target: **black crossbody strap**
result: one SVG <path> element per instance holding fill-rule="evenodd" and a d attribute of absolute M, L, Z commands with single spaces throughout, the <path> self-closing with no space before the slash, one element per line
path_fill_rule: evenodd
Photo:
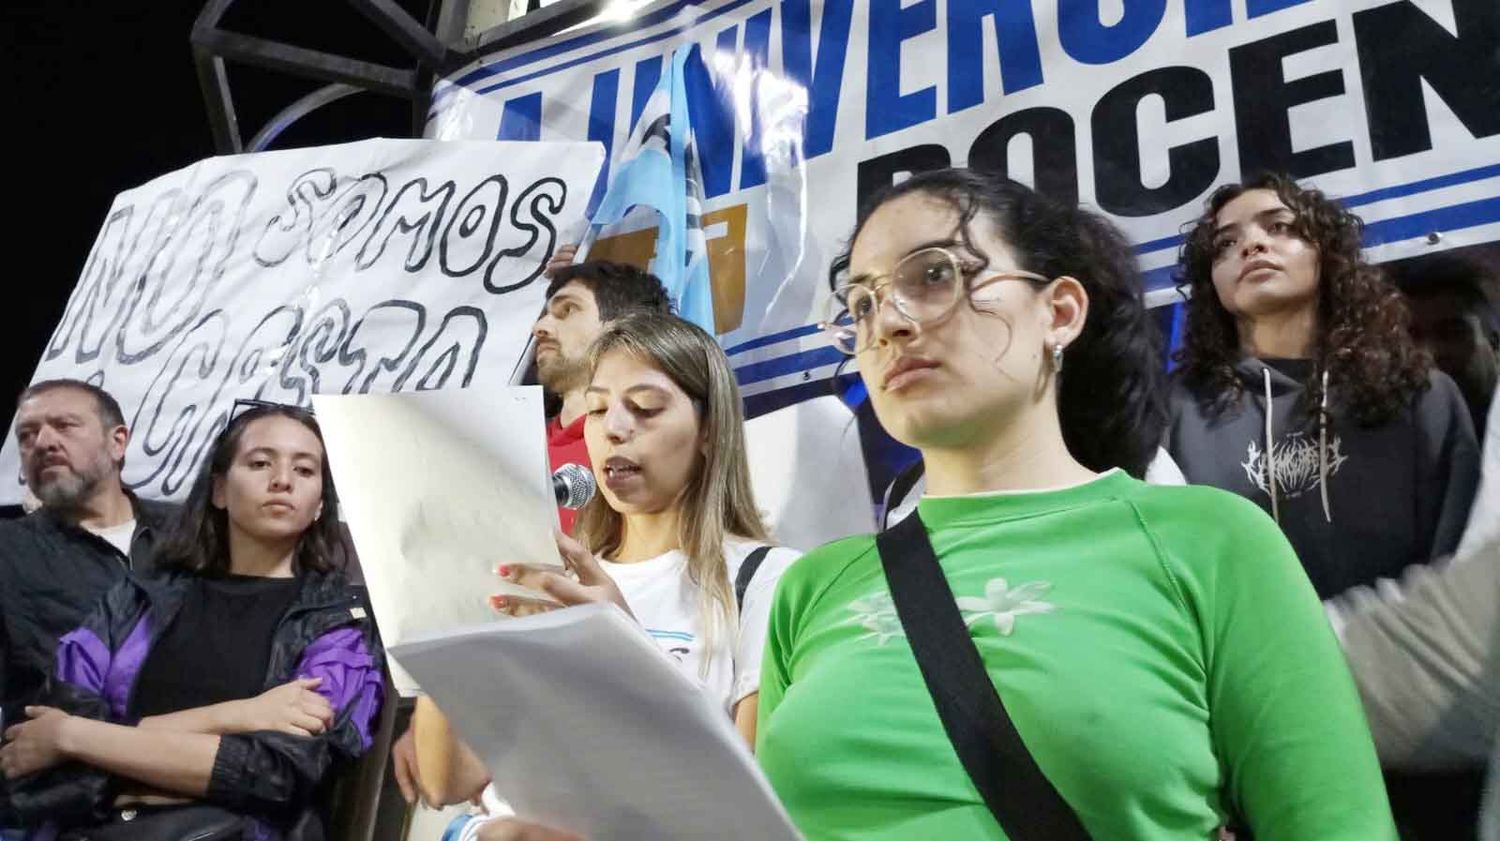
<path fill-rule="evenodd" d="M 891 515 L 894 510 L 899 508 L 923 478 L 925 473 L 925 462 L 919 459 L 899 472 L 887 487 L 882 505 L 883 515 L 881 529 L 889 528 L 891 523 Z"/>
<path fill-rule="evenodd" d="M 1012 841 L 1086 841 L 1089 837 L 1076 814 L 1042 773 L 1013 724 L 968 631 L 919 515 L 914 513 L 877 537 L 877 546 L 896 611 L 945 730 L 963 766 L 995 818 Z"/>
<path fill-rule="evenodd" d="M 735 586 L 736 608 L 742 610 L 745 594 L 756 572 L 770 551 L 772 547 L 768 545 L 762 545 L 753 550 L 742 563 L 736 576 Z"/>

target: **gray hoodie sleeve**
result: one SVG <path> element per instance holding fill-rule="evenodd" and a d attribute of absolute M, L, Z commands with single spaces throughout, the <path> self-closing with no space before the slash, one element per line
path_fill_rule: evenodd
<path fill-rule="evenodd" d="M 1431 542 L 1427 552 L 1428 559 L 1450 556 L 1457 550 L 1469 517 L 1479 480 L 1479 448 L 1468 410 L 1456 385 L 1447 375 L 1433 369 L 1429 387 L 1418 400 L 1416 423 L 1418 434 L 1418 486 L 1415 490 L 1419 523 L 1430 528 Z"/>
<path fill-rule="evenodd" d="M 1382 764 L 1405 769 L 1437 769 L 1471 767 L 1487 760 L 1500 724 L 1500 545 L 1491 544 L 1473 557 L 1412 567 L 1399 584 L 1383 580 L 1376 588 L 1356 587 L 1328 603 L 1330 615 L 1342 638 L 1349 663 L 1359 689 Z"/>
<path fill-rule="evenodd" d="M 1458 553 L 1466 556 L 1480 550 L 1480 545 L 1500 543 L 1500 391 L 1492 398 L 1486 421 L 1486 435 L 1482 453 L 1481 480 Z"/>
<path fill-rule="evenodd" d="M 1470 766 L 1487 758 L 1500 731 L 1500 528 L 1477 533 L 1471 528 L 1460 553 L 1449 561 L 1411 566 L 1400 582 L 1381 581 L 1374 587 L 1356 587 L 1325 604 L 1341 639 L 1366 710 L 1382 763 L 1401 768 L 1443 768 Z M 1500 398 L 1492 403 L 1485 450 L 1487 487 L 1495 489 L 1500 479 Z M 1499 491 L 1476 498 L 1471 520 L 1473 525 L 1500 523 Z"/>

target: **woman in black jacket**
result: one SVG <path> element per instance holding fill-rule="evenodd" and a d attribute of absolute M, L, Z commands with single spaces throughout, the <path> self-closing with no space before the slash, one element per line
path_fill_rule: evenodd
<path fill-rule="evenodd" d="M 83 827 L 169 841 L 215 826 L 224 833 L 213 838 L 314 839 L 324 836 L 313 803 L 336 762 L 354 759 L 367 748 L 382 694 L 382 658 L 369 617 L 343 577 L 335 495 L 319 429 L 309 412 L 289 407 L 257 404 L 228 422 L 188 498 L 178 531 L 162 550 L 159 567 L 171 571 L 163 579 L 121 582 L 82 626 L 61 639 L 50 705 L 27 708 L 29 720 L 8 729 L 0 769 L 12 781 L 11 808 L 23 824 L 43 831 Z"/>
<path fill-rule="evenodd" d="M 1404 567 L 1451 553 L 1457 545 L 1477 483 L 1477 444 L 1466 407 L 1456 386 L 1412 343 L 1401 296 L 1362 255 L 1362 221 L 1330 197 L 1281 175 L 1263 175 L 1216 189 L 1182 249 L 1182 280 L 1192 294 L 1169 407 L 1168 450 L 1189 482 L 1216 486 L 1249 498 L 1274 517 L 1296 551 L 1318 594 L 1324 599 L 1381 577 L 1396 577 Z"/>

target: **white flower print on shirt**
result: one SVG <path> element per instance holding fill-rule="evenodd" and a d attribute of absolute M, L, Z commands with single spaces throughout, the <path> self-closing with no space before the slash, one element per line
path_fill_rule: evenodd
<path fill-rule="evenodd" d="M 851 602 L 848 607 L 855 615 L 851 621 L 867 629 L 868 633 L 860 637 L 861 640 L 874 638 L 878 645 L 883 645 L 891 638 L 904 636 L 904 631 L 897 615 L 892 598 L 889 593 L 883 591 Z"/>
<path fill-rule="evenodd" d="M 1038 598 L 1051 590 L 1051 582 L 1035 581 L 1022 584 L 1012 589 L 1004 578 L 994 578 L 987 583 L 984 597 L 958 597 L 956 601 L 959 608 L 965 615 L 965 623 L 970 626 L 988 616 L 993 618 L 997 631 L 1003 636 L 1010 636 L 1014 629 L 1017 615 L 1049 613 L 1055 610 L 1056 606 Z"/>
<path fill-rule="evenodd" d="M 1056 605 L 1040 599 L 1053 587 L 1049 581 L 1033 581 L 1011 588 L 1005 578 L 995 578 L 986 583 L 984 597 L 956 597 L 956 603 L 968 627 L 986 618 L 992 618 L 998 632 L 1003 636 L 1010 636 L 1015 629 L 1016 617 L 1021 615 L 1050 613 L 1056 609 Z M 891 596 L 887 590 L 852 601 L 847 608 L 854 614 L 848 621 L 867 629 L 859 640 L 874 639 L 878 646 L 905 634 Z"/>

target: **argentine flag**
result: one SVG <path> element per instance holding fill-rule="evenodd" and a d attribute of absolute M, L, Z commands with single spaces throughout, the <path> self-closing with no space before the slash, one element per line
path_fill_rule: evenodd
<path fill-rule="evenodd" d="M 583 259 L 603 228 L 620 221 L 636 206 L 650 207 L 658 213 L 659 223 L 655 255 L 649 270 L 662 280 L 675 305 L 677 314 L 713 334 L 715 330 L 706 239 L 701 223 L 703 200 L 701 171 L 688 112 L 685 68 L 692 45 L 681 46 L 673 53 L 670 71 L 664 74 L 645 105 L 622 155 L 622 160 L 596 210 L 578 254 Z"/>

